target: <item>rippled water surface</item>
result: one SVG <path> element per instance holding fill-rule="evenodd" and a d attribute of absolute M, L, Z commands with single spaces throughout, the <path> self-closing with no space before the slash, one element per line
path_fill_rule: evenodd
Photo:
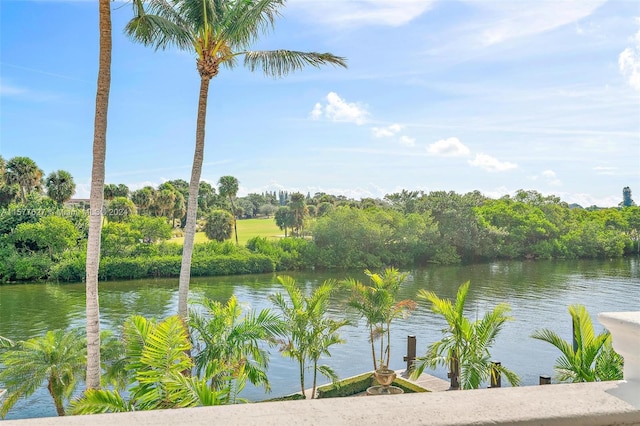
<path fill-rule="evenodd" d="M 505 326 L 492 352 L 494 358 L 520 375 L 524 385 L 535 385 L 540 374 L 552 375 L 554 362 L 559 353 L 550 345 L 530 338 L 532 331 L 541 328 L 551 328 L 566 339 L 571 339 L 571 325 L 567 309 L 570 304 L 583 303 L 592 315 L 597 329 L 601 329 L 596 318 L 598 312 L 640 310 L 640 261 L 636 258 L 622 260 L 582 261 L 501 262 L 462 266 L 434 266 L 413 271 L 403 287 L 401 297 L 414 299 L 419 289 L 432 290 L 441 297 L 454 298 L 459 285 L 470 279 L 471 285 L 467 305 L 468 316 L 475 318 L 502 301 L 510 304 L 514 320 Z M 13 339 L 27 339 L 51 329 L 84 326 L 84 284 L 22 284 L 0 286 L 0 335 Z M 177 279 L 100 282 L 101 323 L 103 328 L 117 328 L 131 313 L 160 318 L 177 312 Z M 233 294 L 248 307 L 259 308 L 270 307 L 268 296 L 282 290 L 273 274 L 261 275 L 203 278 L 194 279 L 191 286 L 191 299 L 207 297 L 225 302 Z M 422 302 L 409 318 L 397 320 L 392 326 L 392 369 L 405 368 L 406 335 L 417 335 L 418 354 L 424 352 L 426 345 L 440 338 L 444 322 L 429 312 L 426 303 Z M 372 369 L 366 328 L 361 325 L 345 328 L 341 335 L 348 343 L 333 347 L 331 358 L 325 360 L 342 378 Z M 284 395 L 298 390 L 297 367 L 291 360 L 283 358 L 273 349 L 269 371 L 272 393 L 266 397 L 263 390 L 247 387 L 242 395 L 246 398 L 256 400 Z M 55 411 L 47 391 L 43 389 L 28 400 L 17 403 L 6 418 L 54 416 Z M 310 290 L 329 278 L 342 279 L 346 277 L 366 278 L 360 271 L 349 273 L 289 273 Z M 357 317 L 346 309 L 346 293 L 335 292 L 331 315 L 347 316 L 355 321 Z M 431 373 L 446 380 L 446 371 L 442 369 Z"/>

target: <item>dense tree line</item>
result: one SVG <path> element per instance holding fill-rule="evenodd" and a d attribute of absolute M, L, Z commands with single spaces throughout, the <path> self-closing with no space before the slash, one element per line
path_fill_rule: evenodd
<path fill-rule="evenodd" d="M 201 181 L 198 197 L 198 227 L 212 242 L 194 249 L 192 274 L 197 275 L 215 275 L 309 268 L 368 268 L 486 261 L 496 259 L 606 258 L 638 254 L 640 241 L 640 208 L 632 201 L 630 188 L 624 188 L 620 207 L 603 209 L 569 206 L 557 197 L 521 190 L 513 196 L 491 199 L 476 191 L 470 193 L 403 191 L 387 195 L 382 199 L 354 199 L 322 193 L 304 195 L 298 192 L 263 193 L 237 197 L 239 180 L 231 176 L 222 176 L 217 187 Z M 6 162 L 0 159 L 0 281 L 53 279 L 75 281 L 83 280 L 88 228 L 88 206 L 84 203 L 68 203 L 75 189 L 72 176 L 64 170 L 52 172 L 47 178 L 34 161 L 26 157 L 15 157 Z M 188 182 L 178 179 L 132 191 L 124 184 L 105 184 L 104 189 L 104 223 L 101 233 L 101 263 L 99 274 L 102 279 L 121 279 L 151 276 L 178 276 L 182 246 L 166 241 L 174 235 L 180 234 L 186 218 L 185 200 L 188 195 Z M 272 215 L 275 222 L 284 232 L 285 238 L 275 241 L 253 237 L 244 248 L 225 241 L 233 237 L 236 219 Z"/>

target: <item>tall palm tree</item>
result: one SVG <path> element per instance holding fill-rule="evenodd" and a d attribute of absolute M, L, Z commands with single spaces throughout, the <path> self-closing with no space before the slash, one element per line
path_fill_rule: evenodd
<path fill-rule="evenodd" d="M 43 176 L 43 172 L 31 158 L 27 157 L 13 157 L 6 163 L 5 170 L 5 179 L 8 184 L 15 184 L 19 185 L 22 202 L 26 203 L 27 194 L 40 185 Z"/>
<path fill-rule="evenodd" d="M 190 182 L 182 260 L 179 284 L 178 314 L 186 318 L 188 314 L 187 305 L 193 244 L 196 224 L 198 188 L 201 174 L 204 151 L 206 115 L 209 83 L 218 73 L 221 65 L 231 69 L 236 65 L 240 56 L 244 56 L 244 64 L 252 71 L 260 69 L 269 76 L 280 77 L 309 65 L 318 67 L 324 64 L 332 64 L 346 67 L 345 60 L 328 53 L 313 53 L 284 50 L 264 51 L 248 51 L 249 47 L 264 33 L 272 28 L 284 0 L 258 0 L 254 1 L 232 0 L 132 0 L 135 17 L 126 26 L 126 33 L 138 42 L 163 49 L 172 46 L 195 53 L 197 70 L 200 76 L 200 84 L 194 157 Z"/>
<path fill-rule="evenodd" d="M 270 389 L 266 371 L 268 367 L 269 355 L 262 345 L 265 343 L 274 344 L 276 337 L 284 334 L 284 323 L 267 308 L 257 312 L 252 311 L 243 316 L 241 306 L 233 295 L 225 305 L 207 298 L 202 301 L 204 313 L 192 312 L 189 323 L 194 330 L 191 338 L 203 346 L 197 348 L 197 353 L 194 358 L 197 373 L 209 377 L 212 390 L 231 389 L 229 402 L 235 403 L 239 392 L 244 386 L 247 379 L 255 386 L 263 385 L 266 390 Z"/>
<path fill-rule="evenodd" d="M 30 396 L 46 381 L 47 389 L 54 402 L 57 414 L 61 416 L 65 415 L 64 405 L 78 385 L 82 380 L 86 361 L 85 350 L 86 341 L 81 330 L 55 330 L 49 331 L 44 335 L 16 343 L 0 355 L 0 364 L 4 365 L 0 373 L 0 382 L 6 386 L 8 395 L 0 408 L 0 414 L 3 418 L 14 404 L 21 398 Z"/>
<path fill-rule="evenodd" d="M 520 383 L 519 377 L 510 370 L 501 365 L 492 365 L 489 350 L 494 343 L 497 336 L 506 322 L 512 318 L 507 315 L 510 309 L 508 304 L 502 303 L 486 313 L 482 318 L 472 322 L 463 315 L 470 282 L 466 281 L 458 290 L 455 303 L 447 299 L 441 299 L 434 293 L 421 289 L 417 297 L 431 301 L 431 310 L 444 318 L 448 325 L 443 331 L 443 339 L 430 345 L 425 356 L 417 358 L 412 376 L 417 377 L 423 372 L 426 367 L 434 368 L 438 365 L 448 366 L 450 370 L 452 389 L 477 389 L 484 381 L 488 381 L 492 374 L 504 375 L 511 385 L 515 386 Z"/>
<path fill-rule="evenodd" d="M 98 4 L 100 37 L 99 42 L 99 66 L 97 82 L 96 102 L 94 122 L 94 132 L 90 200 L 89 231 L 88 235 L 86 261 L 86 318 L 87 340 L 87 360 L 86 383 L 87 389 L 98 389 L 100 385 L 100 336 L 98 286 L 98 274 L 100 258 L 100 251 L 104 189 L 107 117 L 111 78 L 111 56 L 112 46 L 110 0 L 100 0 Z"/>
<path fill-rule="evenodd" d="M 298 362 L 301 393 L 305 396 L 305 371 L 310 360 L 313 374 L 313 388 L 311 397 L 314 398 L 318 372 L 335 381 L 337 375 L 329 366 L 317 366 L 321 355 L 329 355 L 329 347 L 335 344 L 343 342 L 338 333 L 339 329 L 348 323 L 346 320 L 333 320 L 326 316 L 330 296 L 337 284 L 332 280 L 327 280 L 309 296 L 305 295 L 292 277 L 282 276 L 277 279 L 285 288 L 289 301 L 280 293 L 270 296 L 271 300 L 282 313 L 286 328 L 286 339 L 281 342 L 283 355 L 293 358 Z"/>
<path fill-rule="evenodd" d="M 219 180 L 219 193 L 221 197 L 227 197 L 230 202 L 232 210 L 234 230 L 236 245 L 238 245 L 238 241 L 237 226 L 236 222 L 237 220 L 236 210 L 234 200 L 237 194 L 239 187 L 239 182 L 235 177 L 231 176 L 222 176 Z"/>
<path fill-rule="evenodd" d="M 614 351 L 611 345 L 611 334 L 606 330 L 595 336 L 595 334 L 591 318 L 584 305 L 576 304 L 569 307 L 569 312 L 572 318 L 573 330 L 573 342 L 569 343 L 563 339 L 556 333 L 548 329 L 536 330 L 531 337 L 547 342 L 559 349 L 562 354 L 556 361 L 555 367 L 557 380 L 564 382 L 587 382 L 607 380 L 622 380 L 623 361 L 621 356 Z"/>
<path fill-rule="evenodd" d="M 59 170 L 49 174 L 45 181 L 45 186 L 47 190 L 47 195 L 60 205 L 70 199 L 75 192 L 76 186 L 70 173 L 64 170 Z"/>

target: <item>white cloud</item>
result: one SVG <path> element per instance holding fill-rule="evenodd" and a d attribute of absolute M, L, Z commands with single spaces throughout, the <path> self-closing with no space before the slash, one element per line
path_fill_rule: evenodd
<path fill-rule="evenodd" d="M 474 0 L 470 1 L 474 6 L 487 10 L 491 13 L 492 18 L 484 23 L 486 28 L 480 33 L 480 39 L 484 45 L 493 45 L 514 38 L 536 34 L 552 30 L 561 26 L 578 21 L 590 15 L 607 0 L 575 0 L 527 2 L 524 8 L 521 2 L 505 1 L 479 2 Z"/>
<path fill-rule="evenodd" d="M 324 116 L 328 120 L 336 122 L 351 122 L 360 125 L 366 123 L 369 114 L 364 105 L 357 103 L 349 103 L 334 92 L 330 92 L 326 97 L 327 102 L 324 106 L 320 103 L 316 103 L 310 114 L 312 119 L 319 119 Z"/>
<path fill-rule="evenodd" d="M 387 137 L 391 137 L 398 133 L 404 126 L 396 123 L 386 127 L 373 127 L 372 130 L 374 137 L 379 138 Z"/>
<path fill-rule="evenodd" d="M 466 156 L 470 154 L 470 151 L 468 147 L 461 143 L 459 139 L 455 137 L 440 140 L 432 144 L 427 147 L 427 151 L 431 154 L 436 156 L 449 157 L 453 157 Z"/>
<path fill-rule="evenodd" d="M 481 153 L 476 155 L 473 160 L 469 160 L 469 164 L 473 166 L 478 167 L 490 172 L 501 172 L 506 171 L 517 168 L 517 164 L 509 162 L 503 162 L 491 156 Z"/>
<path fill-rule="evenodd" d="M 307 17 L 312 17 L 314 21 L 319 21 L 341 27 L 365 25 L 401 26 L 408 23 L 430 9 L 434 1 L 424 0 L 338 0 L 328 1 L 306 0 L 291 0 L 289 4 Z"/>
<path fill-rule="evenodd" d="M 626 48 L 619 56 L 618 61 L 620 71 L 624 77 L 628 79 L 628 82 L 635 90 L 640 91 L 640 30 L 635 34 L 634 41 L 634 46 Z M 635 19 L 640 25 L 640 17 Z"/>
<path fill-rule="evenodd" d="M 557 178 L 557 176 L 555 172 L 551 170 L 546 170 L 542 172 L 542 177 L 546 180 L 549 185 L 551 185 L 556 186 L 561 185 L 561 181 Z"/>
<path fill-rule="evenodd" d="M 313 110 L 311 111 L 310 116 L 312 119 L 317 120 L 321 118 L 323 113 L 323 108 L 321 104 L 320 103 L 316 103 Z"/>
<path fill-rule="evenodd" d="M 415 144 L 416 139 L 405 135 L 404 135 L 400 137 L 399 142 L 403 145 L 411 147 L 416 145 Z"/>

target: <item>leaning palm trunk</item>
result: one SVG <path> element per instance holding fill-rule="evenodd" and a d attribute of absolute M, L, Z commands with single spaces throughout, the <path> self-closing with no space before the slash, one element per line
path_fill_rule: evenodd
<path fill-rule="evenodd" d="M 206 76 L 202 76 L 201 81 L 199 97 L 196 134 L 196 139 L 194 157 L 190 182 L 186 218 L 184 242 L 179 283 L 178 315 L 184 319 L 188 317 L 188 311 L 187 302 L 189 290 L 191 265 L 196 225 L 198 202 L 199 183 L 201 175 L 204 152 L 205 136 L 206 114 L 208 95 L 208 90 L 211 77 Z"/>
<path fill-rule="evenodd" d="M 65 416 L 65 412 L 63 403 L 62 398 L 53 390 L 53 386 L 50 378 L 48 382 L 47 388 L 54 401 L 54 403 L 56 410 L 58 416 Z"/>
<path fill-rule="evenodd" d="M 88 237 L 86 261 L 86 319 L 87 341 L 87 358 L 86 385 L 87 389 L 98 389 L 100 385 L 100 336 L 98 286 L 98 273 L 100 258 L 100 240 L 101 236 L 106 144 L 107 116 L 110 87 L 111 48 L 112 50 L 111 29 L 110 0 L 100 0 L 99 7 L 100 49 L 94 125 L 93 157 L 90 202 L 89 232 Z"/>

